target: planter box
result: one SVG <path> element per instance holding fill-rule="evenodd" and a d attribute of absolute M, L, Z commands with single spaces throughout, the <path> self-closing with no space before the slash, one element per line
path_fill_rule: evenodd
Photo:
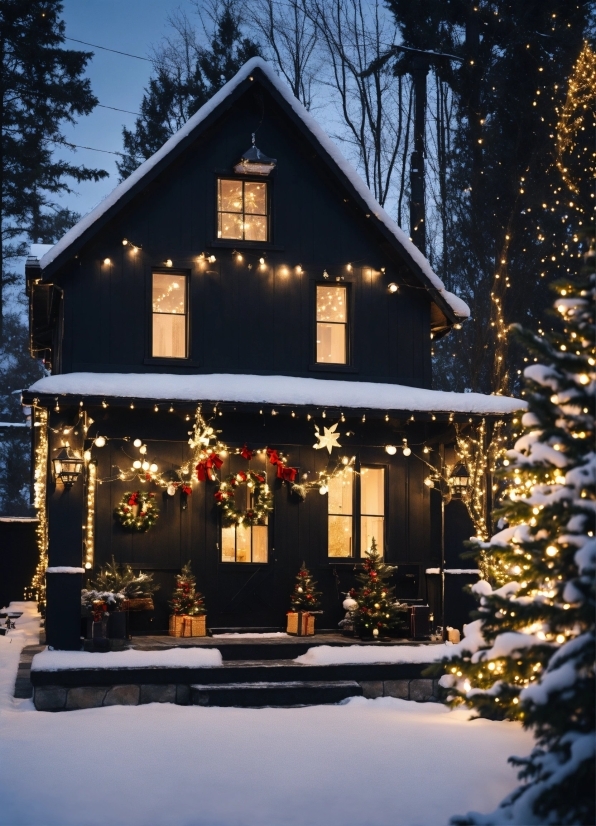
<path fill-rule="evenodd" d="M 206 626 L 206 615 L 195 616 L 183 615 L 171 615 L 169 621 L 169 635 L 175 637 L 202 637 L 207 635 Z"/>
<path fill-rule="evenodd" d="M 315 631 L 315 617 L 308 612 L 288 612 L 287 617 L 287 633 L 291 635 L 305 636 L 314 635 Z"/>

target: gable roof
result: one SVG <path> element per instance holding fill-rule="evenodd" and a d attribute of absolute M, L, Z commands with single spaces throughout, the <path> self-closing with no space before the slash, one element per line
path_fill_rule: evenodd
<path fill-rule="evenodd" d="M 108 221 L 144 186 L 152 180 L 187 147 L 206 126 L 255 80 L 262 83 L 284 107 L 316 146 L 318 153 L 352 194 L 356 201 L 425 286 L 433 299 L 451 323 L 470 317 L 470 309 L 464 301 L 446 289 L 426 258 L 405 233 L 378 203 L 360 176 L 288 87 L 262 58 L 256 57 L 247 62 L 230 81 L 226 84 L 203 106 L 152 156 L 142 164 L 125 180 L 63 236 L 40 260 L 40 266 L 45 276 L 56 270 L 64 261 L 77 252 L 99 227 Z"/>

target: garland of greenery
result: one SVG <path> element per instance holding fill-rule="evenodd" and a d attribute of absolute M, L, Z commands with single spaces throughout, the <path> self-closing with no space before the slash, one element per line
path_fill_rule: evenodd
<path fill-rule="evenodd" d="M 155 523 L 159 515 L 159 511 L 155 502 L 155 494 L 151 492 L 137 491 L 125 493 L 114 512 L 115 515 L 125 529 L 144 532 L 150 529 Z"/>
<path fill-rule="evenodd" d="M 272 495 L 264 473 L 260 473 L 250 470 L 228 475 L 220 484 L 219 489 L 214 493 L 215 502 L 222 508 L 224 522 L 227 526 L 234 525 L 265 525 L 267 514 L 273 510 Z M 245 510 L 239 510 L 235 508 L 234 499 L 234 491 L 242 483 L 253 489 L 253 506 Z"/>

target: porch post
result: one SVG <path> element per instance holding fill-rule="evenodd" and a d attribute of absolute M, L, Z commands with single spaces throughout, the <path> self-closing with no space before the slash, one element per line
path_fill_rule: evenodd
<path fill-rule="evenodd" d="M 62 438 L 50 430 L 49 434 L 48 478 L 48 572 L 46 576 L 46 643 L 56 649 L 77 650 L 81 649 L 81 591 L 83 584 L 82 559 L 84 512 L 84 487 L 82 476 L 69 488 L 54 479 L 52 460 L 62 447 Z M 64 419 L 55 413 L 50 413 L 50 426 L 60 432 L 64 423 L 77 414 L 68 410 Z M 69 568 L 71 572 L 51 572 L 52 568 Z"/>

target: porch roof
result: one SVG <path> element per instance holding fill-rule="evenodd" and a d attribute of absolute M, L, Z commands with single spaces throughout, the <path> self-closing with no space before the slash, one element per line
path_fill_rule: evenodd
<path fill-rule="evenodd" d="M 489 415 L 506 415 L 527 408 L 526 402 L 516 398 L 475 393 L 460 393 L 426 389 L 394 384 L 268 375 L 224 374 L 110 373 L 76 372 L 45 377 L 33 384 L 25 394 L 28 401 L 34 396 L 65 396 L 160 401 L 266 404 L 346 409 Z"/>

